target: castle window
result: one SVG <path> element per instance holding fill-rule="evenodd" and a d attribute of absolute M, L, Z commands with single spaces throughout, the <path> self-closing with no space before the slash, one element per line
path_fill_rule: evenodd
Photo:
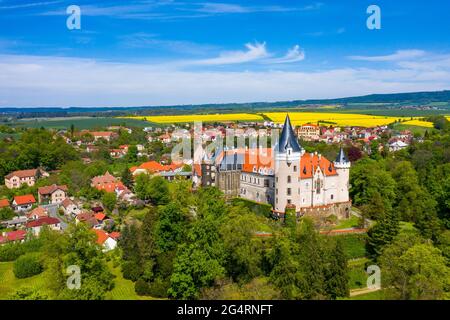
<path fill-rule="evenodd" d="M 294 166 L 293 169 L 294 172 L 297 172 L 297 166 Z"/>
<path fill-rule="evenodd" d="M 288 199 L 287 202 L 287 204 L 291 204 L 291 199 Z"/>
<path fill-rule="evenodd" d="M 266 179 L 264 181 L 264 187 L 269 187 L 269 181 L 270 180 Z"/>
<path fill-rule="evenodd" d="M 334 195 L 332 194 L 331 196 L 331 200 L 333 200 L 334 199 Z"/>
<path fill-rule="evenodd" d="M 291 194 L 291 188 L 287 188 L 287 195 L 290 196 Z"/>
<path fill-rule="evenodd" d="M 291 176 L 289 176 L 291 175 L 287 176 L 287 183 L 291 183 Z"/>

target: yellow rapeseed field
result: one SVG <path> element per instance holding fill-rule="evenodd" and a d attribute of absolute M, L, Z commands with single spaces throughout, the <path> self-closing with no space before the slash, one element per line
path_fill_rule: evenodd
<path fill-rule="evenodd" d="M 243 113 L 236 113 L 234 114 L 220 114 L 198 115 L 181 115 L 159 116 L 137 116 L 121 117 L 123 118 L 143 120 L 158 123 L 192 123 L 196 121 L 208 122 L 249 121 L 263 121 L 263 118 L 259 115 L 255 114 Z"/>
<path fill-rule="evenodd" d="M 409 120 L 411 121 L 402 122 L 402 124 L 407 125 L 411 125 L 424 127 L 431 128 L 433 127 L 433 123 L 431 122 L 424 121 L 418 120 Z"/>
<path fill-rule="evenodd" d="M 377 116 L 357 114 L 331 113 L 299 112 L 294 113 L 289 113 L 290 118 L 293 125 L 297 126 L 309 123 L 315 124 L 319 122 L 331 123 L 340 126 L 355 126 L 370 127 L 390 124 L 398 120 L 404 118 L 399 117 Z M 276 123 L 283 123 L 286 115 L 285 111 L 277 113 L 265 113 L 264 115 L 266 116 Z"/>

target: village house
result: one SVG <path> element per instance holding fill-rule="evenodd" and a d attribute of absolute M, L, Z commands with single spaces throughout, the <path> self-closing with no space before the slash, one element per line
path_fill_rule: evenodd
<path fill-rule="evenodd" d="M 52 217 L 42 217 L 35 220 L 31 221 L 29 221 L 26 225 L 26 229 L 30 231 L 33 235 L 38 236 L 44 226 L 48 226 L 51 230 L 60 231 L 61 229 L 61 223 L 59 219 Z"/>
<path fill-rule="evenodd" d="M 107 131 L 103 131 L 105 132 L 90 132 L 94 139 L 94 141 L 98 141 L 99 139 L 103 139 L 109 142 L 118 137 L 118 134 L 115 132 Z"/>
<path fill-rule="evenodd" d="M 31 194 L 27 194 L 29 195 L 14 196 L 13 203 L 12 202 L 13 207 L 16 212 L 22 212 L 29 211 L 36 202 L 35 197 Z"/>
<path fill-rule="evenodd" d="M 66 185 L 58 185 L 54 184 L 52 185 L 38 188 L 38 197 L 39 203 L 44 204 L 58 204 L 62 202 L 66 199 L 67 195 L 67 191 L 68 189 Z"/>
<path fill-rule="evenodd" d="M 69 198 L 67 198 L 61 203 L 61 207 L 65 215 L 70 217 L 74 217 L 80 213 L 81 213 L 81 211 L 77 205 Z"/>
<path fill-rule="evenodd" d="M 47 177 L 49 174 L 39 169 L 31 169 L 29 170 L 21 170 L 12 172 L 5 176 L 5 186 L 9 189 L 20 188 L 24 183 L 28 186 L 33 186 L 39 178 L 43 176 Z"/>
<path fill-rule="evenodd" d="M 182 171 L 183 164 L 176 164 L 164 165 L 159 163 L 155 161 L 150 161 L 148 162 L 142 163 L 140 166 L 136 167 L 131 167 L 130 170 L 133 176 L 136 176 L 140 174 L 163 175 L 165 174 L 163 173 L 178 173 Z"/>
<path fill-rule="evenodd" d="M 91 182 L 91 186 L 101 191 L 103 190 L 107 192 L 115 192 L 116 188 L 120 186 L 123 186 L 123 183 L 107 171 L 104 175 L 92 178 Z"/>
<path fill-rule="evenodd" d="M 300 126 L 297 131 L 298 138 L 303 140 L 306 141 L 318 141 L 320 137 L 320 126 L 319 126 L 315 124 L 305 124 L 301 126 Z"/>
<path fill-rule="evenodd" d="M 26 237 L 27 233 L 25 230 L 15 230 L 17 231 L 3 232 L 0 236 L 0 245 L 7 243 L 16 242 L 24 242 Z"/>
<path fill-rule="evenodd" d="M 103 251 L 105 252 L 113 250 L 117 247 L 117 240 L 119 236 L 120 238 L 120 233 L 116 232 L 109 234 L 106 232 L 102 230 L 96 229 L 92 230 L 96 233 L 97 237 L 97 243 L 103 247 Z"/>
<path fill-rule="evenodd" d="M 400 140 L 395 140 L 395 141 L 390 143 L 389 146 L 389 151 L 391 152 L 395 152 L 406 148 L 410 145 Z"/>
<path fill-rule="evenodd" d="M 36 220 L 43 217 L 48 217 L 49 215 L 47 209 L 46 209 L 43 207 L 39 206 L 30 211 L 27 215 L 27 218 L 30 220 Z"/>

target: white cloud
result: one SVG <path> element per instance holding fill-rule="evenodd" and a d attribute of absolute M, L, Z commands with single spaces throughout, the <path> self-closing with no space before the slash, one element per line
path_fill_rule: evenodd
<path fill-rule="evenodd" d="M 248 49 L 245 51 L 230 51 L 222 53 L 218 57 L 209 59 L 197 60 L 189 62 L 187 64 L 196 65 L 216 65 L 237 64 L 250 62 L 262 59 L 268 57 L 269 55 L 267 51 L 265 43 L 260 43 L 256 42 L 256 44 L 248 43 L 244 46 Z"/>
<path fill-rule="evenodd" d="M 422 50 L 417 50 L 414 49 L 410 50 L 399 50 L 394 53 L 389 55 L 377 56 L 350 56 L 349 58 L 353 60 L 365 61 L 374 62 L 381 62 L 398 61 L 411 59 L 420 57 L 425 56 L 426 52 Z"/>
<path fill-rule="evenodd" d="M 59 0 L 58 1 L 54 1 L 38 2 L 26 3 L 11 5 L 4 6 L 0 6 L 0 10 L 11 9 L 19 9 L 35 7 L 44 6 L 60 3 L 63 1 Z M 1 0 L 0 3 L 2 2 Z"/>
<path fill-rule="evenodd" d="M 303 49 L 301 49 L 299 45 L 295 45 L 293 48 L 289 49 L 285 56 L 284 56 L 280 58 L 276 58 L 267 60 L 268 63 L 276 63 L 274 64 L 281 63 L 291 63 L 295 62 L 302 61 L 305 59 L 305 53 Z"/>
<path fill-rule="evenodd" d="M 185 71 L 169 65 L 142 63 L 116 63 L 89 59 L 6 55 L 0 55 L 0 106 L 107 106 L 158 105 L 286 100 L 316 98 L 332 98 L 377 93 L 409 92 L 427 90 L 442 90 L 450 88 L 450 68 L 442 68 L 432 70 L 396 67 L 391 69 L 353 68 L 341 68 L 311 72 L 266 70 L 262 71 L 217 71 L 205 70 Z"/>

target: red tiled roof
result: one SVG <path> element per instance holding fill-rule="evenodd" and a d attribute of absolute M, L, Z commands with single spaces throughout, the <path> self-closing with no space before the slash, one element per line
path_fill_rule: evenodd
<path fill-rule="evenodd" d="M 94 215 L 95 219 L 96 219 L 100 221 L 103 221 L 105 219 L 106 215 L 102 213 L 97 213 Z"/>
<path fill-rule="evenodd" d="M 141 165 L 137 167 L 133 167 L 130 169 L 132 173 L 138 169 L 142 169 L 146 170 L 151 173 L 163 172 L 163 171 L 167 172 L 168 171 L 173 171 L 177 169 L 182 167 L 182 164 L 177 164 L 163 165 L 155 161 L 151 161 L 143 163 Z"/>
<path fill-rule="evenodd" d="M 76 219 L 81 222 L 83 221 L 87 221 L 87 220 L 92 218 L 94 215 L 92 213 L 88 213 L 84 212 L 86 213 L 81 213 L 77 215 Z"/>
<path fill-rule="evenodd" d="M 103 245 L 106 240 L 107 240 L 109 236 L 108 235 L 105 231 L 97 229 L 93 229 L 97 236 L 97 243 L 101 245 Z"/>
<path fill-rule="evenodd" d="M 261 149 L 251 149 L 245 151 L 245 156 L 244 163 L 242 171 L 245 172 L 254 172 L 254 167 L 257 171 L 260 169 L 266 168 L 270 170 L 274 170 L 274 160 L 272 150 L 271 148 L 263 148 Z"/>
<path fill-rule="evenodd" d="M 51 194 L 58 190 L 61 190 L 67 192 L 68 189 L 66 185 L 60 185 L 52 184 L 54 185 L 46 186 L 38 188 L 38 193 L 42 195 L 46 195 Z"/>
<path fill-rule="evenodd" d="M 28 219 L 29 218 L 36 215 L 38 218 L 43 217 L 49 216 L 47 210 L 42 207 L 39 206 L 31 211 L 31 212 L 27 214 Z"/>
<path fill-rule="evenodd" d="M 18 231 L 13 231 L 5 233 L 5 237 L 4 238 L 8 241 L 16 241 L 25 239 L 27 232 L 24 230 L 16 230 Z"/>
<path fill-rule="evenodd" d="M 110 237 L 116 240 L 119 238 L 120 238 L 121 235 L 120 232 L 112 232 L 109 234 L 109 238 Z"/>
<path fill-rule="evenodd" d="M 74 204 L 73 201 L 68 198 L 65 198 L 61 204 L 64 208 L 66 208 L 70 205 Z"/>
<path fill-rule="evenodd" d="M 8 199 L 0 199 L 0 208 L 10 207 L 8 206 L 10 205 Z"/>
<path fill-rule="evenodd" d="M 93 178 L 92 179 L 92 185 L 96 186 L 97 185 L 105 184 L 109 183 L 113 183 L 117 181 L 117 178 L 112 175 L 108 172 L 105 173 L 105 174 L 101 176 L 97 176 Z"/>
<path fill-rule="evenodd" d="M 35 177 L 37 174 L 38 169 L 31 169 L 27 170 L 21 170 L 12 172 L 4 177 L 7 179 L 9 179 L 13 177 L 14 176 L 16 176 L 20 178 L 33 177 Z"/>
<path fill-rule="evenodd" d="M 33 195 L 31 194 L 27 194 L 29 195 L 16 196 L 14 197 L 14 201 L 17 205 L 21 205 L 30 204 L 36 203 L 36 201 Z"/>
<path fill-rule="evenodd" d="M 301 157 L 300 164 L 300 178 L 303 179 L 307 178 L 311 178 L 316 169 L 319 167 L 323 174 L 327 176 L 338 175 L 334 167 L 334 164 L 324 157 L 323 156 L 319 157 L 319 155 L 310 153 L 306 153 Z"/>
<path fill-rule="evenodd" d="M 115 134 L 113 133 L 115 132 L 110 132 L 106 131 L 104 132 L 90 132 L 91 135 L 95 137 L 110 137 Z"/>
<path fill-rule="evenodd" d="M 26 224 L 26 228 L 30 228 L 37 227 L 45 225 L 52 225 L 59 224 L 60 222 L 60 220 L 56 218 L 52 217 L 43 217 L 36 220 L 29 222 Z"/>

